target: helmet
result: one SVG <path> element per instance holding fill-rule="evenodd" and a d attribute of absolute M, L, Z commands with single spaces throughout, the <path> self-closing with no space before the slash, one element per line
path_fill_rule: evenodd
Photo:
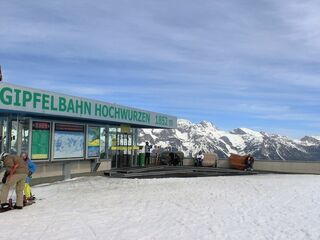
<path fill-rule="evenodd" d="M 24 160 L 27 160 L 29 157 L 27 152 L 25 152 L 20 155 L 22 156 Z"/>
<path fill-rule="evenodd" d="M 0 155 L 0 161 L 3 161 L 5 157 L 9 155 L 8 153 L 2 152 Z"/>

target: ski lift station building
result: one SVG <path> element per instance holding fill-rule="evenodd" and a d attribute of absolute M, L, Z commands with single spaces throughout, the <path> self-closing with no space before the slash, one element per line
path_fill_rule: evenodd
<path fill-rule="evenodd" d="M 177 127 L 177 118 L 168 115 L 84 98 L 72 96 L 0 82 L 0 152 L 4 151 L 13 154 L 20 154 L 27 151 L 32 160 L 37 163 L 38 170 L 34 178 L 54 178 L 61 177 L 68 178 L 72 175 L 89 173 L 95 171 L 104 171 L 112 168 L 133 167 L 138 166 L 138 128 L 153 128 L 172 129 Z"/>

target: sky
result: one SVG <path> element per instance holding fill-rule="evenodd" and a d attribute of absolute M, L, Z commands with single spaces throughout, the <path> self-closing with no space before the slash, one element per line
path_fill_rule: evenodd
<path fill-rule="evenodd" d="M 86 0 L 36 0 L 30 1 L 0 0 L 0 63 L 5 82 L 105 101 L 172 115 L 197 123 L 203 120 L 211 121 L 219 129 L 230 130 L 240 127 L 284 135 L 293 138 L 300 138 L 306 135 L 320 136 L 320 1 L 306 0 L 266 0 L 193 1 L 187 0 L 138 0 L 134 1 Z"/>

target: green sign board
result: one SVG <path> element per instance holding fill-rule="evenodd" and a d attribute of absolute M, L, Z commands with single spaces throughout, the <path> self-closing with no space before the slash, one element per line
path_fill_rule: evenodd
<path fill-rule="evenodd" d="M 49 158 L 49 152 L 50 132 L 50 123 L 46 122 L 33 122 L 32 131 L 32 143 L 31 152 L 32 152 L 31 156 L 33 160 L 44 160 Z"/>
<path fill-rule="evenodd" d="M 127 124 L 133 124 L 137 126 L 163 128 L 176 128 L 177 124 L 177 118 L 172 116 L 123 106 L 77 97 L 59 94 L 35 89 L 27 88 L 1 82 L 0 85 L 0 110 L 7 110 L 20 111 L 41 114 L 46 114 L 56 116 L 61 116 L 81 118 L 93 120 L 100 120 L 112 122 L 117 122 Z"/>

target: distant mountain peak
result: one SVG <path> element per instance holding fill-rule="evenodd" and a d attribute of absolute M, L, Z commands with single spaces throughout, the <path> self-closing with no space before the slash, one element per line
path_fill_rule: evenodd
<path fill-rule="evenodd" d="M 253 137 L 261 138 L 263 135 L 263 133 L 261 132 L 255 131 L 251 129 L 242 127 L 243 128 L 237 128 L 231 131 L 231 133 L 239 135 L 249 135 Z"/>
<path fill-rule="evenodd" d="M 243 135 L 247 133 L 241 128 L 237 128 L 233 130 L 230 132 L 234 134 Z"/>
<path fill-rule="evenodd" d="M 199 124 L 206 128 L 214 128 L 215 129 L 216 128 L 211 122 L 207 121 L 201 121 Z"/>
<path fill-rule="evenodd" d="M 178 125 L 192 125 L 192 122 L 188 120 L 184 119 L 178 119 L 177 121 Z"/>
<path fill-rule="evenodd" d="M 306 136 L 302 138 L 301 141 L 302 142 L 306 143 L 307 144 L 319 144 L 320 142 L 320 137 L 312 136 Z"/>

